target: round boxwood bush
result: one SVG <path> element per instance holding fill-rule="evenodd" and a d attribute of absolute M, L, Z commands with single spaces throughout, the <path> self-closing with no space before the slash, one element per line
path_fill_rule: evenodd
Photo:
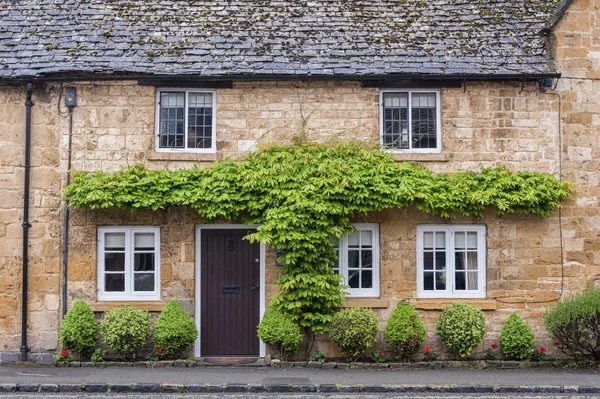
<path fill-rule="evenodd" d="M 441 339 L 442 343 L 456 353 L 457 357 L 463 357 L 472 354 L 476 347 L 482 343 L 485 332 L 485 319 L 483 313 L 479 308 L 461 302 L 457 302 L 447 306 L 441 313 L 436 326 L 436 333 Z"/>
<path fill-rule="evenodd" d="M 387 343 L 393 347 L 398 357 L 406 361 L 410 359 L 414 354 L 418 352 L 425 339 L 425 328 L 418 314 L 413 306 L 405 302 L 399 302 L 390 317 L 385 327 L 384 338 Z"/>
<path fill-rule="evenodd" d="M 295 354 L 299 349 L 302 343 L 303 337 L 299 327 L 290 316 L 280 311 L 270 307 L 265 313 L 257 329 L 257 336 L 264 342 L 271 345 L 275 348 L 278 357 L 285 359 L 290 355 Z"/>
<path fill-rule="evenodd" d="M 506 320 L 501 330 L 499 338 L 500 350 L 506 359 L 522 360 L 527 358 L 533 353 L 534 349 L 535 336 L 531 328 L 520 316 L 513 312 Z"/>
<path fill-rule="evenodd" d="M 154 338 L 156 346 L 161 349 L 163 357 L 174 357 L 180 354 L 191 346 L 197 338 L 198 334 L 194 319 L 189 315 L 178 301 L 172 300 L 165 307 L 161 312 L 155 325 L 155 329 Z"/>
<path fill-rule="evenodd" d="M 557 347 L 568 356 L 585 357 L 600 361 L 600 289 L 591 289 L 580 294 L 572 296 L 557 304 L 544 315 L 543 320 L 546 328 Z"/>
<path fill-rule="evenodd" d="M 78 300 L 73 303 L 72 309 L 65 315 L 59 330 L 59 340 L 63 347 L 70 349 L 79 354 L 80 357 L 88 355 L 92 348 L 96 346 L 98 339 L 98 324 L 92 311 L 84 300 Z"/>
<path fill-rule="evenodd" d="M 348 308 L 340 311 L 334 315 L 329 334 L 331 342 L 338 347 L 341 352 L 346 356 L 347 360 L 352 361 L 356 360 L 362 353 L 374 344 L 378 331 L 378 321 L 372 310 L 364 308 Z"/>
<path fill-rule="evenodd" d="M 101 329 L 104 343 L 125 358 L 130 357 L 136 357 L 136 351 L 146 343 L 151 332 L 151 326 L 148 313 L 134 306 L 116 308 L 107 312 L 104 319 L 101 323 Z"/>

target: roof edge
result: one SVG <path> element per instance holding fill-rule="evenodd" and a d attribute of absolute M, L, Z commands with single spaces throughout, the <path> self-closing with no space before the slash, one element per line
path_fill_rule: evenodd
<path fill-rule="evenodd" d="M 0 83 L 25 83 L 30 82 L 34 83 L 53 82 L 112 81 L 124 81 L 128 80 L 147 81 L 165 80 L 182 82 L 189 81 L 204 81 L 208 82 L 231 81 L 306 81 L 310 80 L 331 81 L 387 81 L 391 82 L 412 80 L 417 81 L 469 80 L 490 81 L 508 80 L 519 81 L 560 78 L 562 74 L 555 72 L 545 72 L 547 73 L 507 74 L 398 74 L 376 75 L 295 75 L 291 74 L 281 75 L 214 75 L 210 76 L 194 75 L 111 75 L 71 76 L 67 77 L 59 76 L 8 78 L 0 78 Z"/>
<path fill-rule="evenodd" d="M 538 32 L 541 34 L 546 34 L 551 31 L 554 27 L 562 18 L 574 0 L 564 0 L 560 6 L 557 9 L 553 15 L 546 23 L 543 28 Z"/>

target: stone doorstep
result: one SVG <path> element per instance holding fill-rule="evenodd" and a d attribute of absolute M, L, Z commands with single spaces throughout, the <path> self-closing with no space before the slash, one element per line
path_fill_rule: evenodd
<path fill-rule="evenodd" d="M 38 393 L 57 392 L 126 393 L 185 393 L 189 392 L 202 393 L 218 392 L 239 393 L 255 392 L 292 393 L 324 393 L 353 392 L 360 393 L 402 393 L 420 392 L 441 393 L 445 392 L 466 393 L 600 393 L 600 386 L 552 386 L 486 385 L 422 384 L 376 385 L 297 384 L 195 384 L 191 385 L 166 383 L 160 384 L 106 384 L 94 383 L 92 384 L 0 384 L 0 393 L 19 392 L 34 392 Z"/>

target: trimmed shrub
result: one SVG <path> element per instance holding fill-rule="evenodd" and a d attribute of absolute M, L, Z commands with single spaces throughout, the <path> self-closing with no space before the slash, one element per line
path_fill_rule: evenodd
<path fill-rule="evenodd" d="M 485 319 L 483 313 L 479 308 L 460 302 L 448 305 L 441 313 L 436 326 L 436 333 L 441 339 L 442 343 L 456 353 L 457 357 L 463 357 L 472 354 L 476 347 L 482 343 L 485 332 Z"/>
<path fill-rule="evenodd" d="M 162 355 L 167 358 L 177 356 L 189 348 L 197 338 L 198 334 L 194 319 L 188 314 L 178 301 L 172 300 L 165 307 L 161 312 L 155 325 L 155 329 L 154 338 L 157 348 L 162 349 Z"/>
<path fill-rule="evenodd" d="M 59 341 L 64 347 L 72 350 L 78 354 L 80 358 L 88 355 L 92 348 L 96 346 L 98 339 L 98 324 L 92 311 L 84 300 L 78 300 L 73 303 L 72 309 L 65 315 L 59 330 Z"/>
<path fill-rule="evenodd" d="M 285 359 L 290 355 L 295 354 L 299 349 L 302 343 L 303 337 L 299 327 L 290 316 L 274 308 L 269 308 L 265 313 L 257 329 L 257 336 L 264 342 L 271 345 L 275 348 L 278 357 Z"/>
<path fill-rule="evenodd" d="M 557 347 L 566 354 L 571 356 L 591 358 L 596 361 L 600 361 L 600 289 L 592 289 L 573 296 L 557 304 L 544 315 L 543 320 L 546 328 Z"/>
<path fill-rule="evenodd" d="M 348 308 L 340 311 L 334 315 L 331 325 L 329 336 L 332 343 L 336 345 L 349 361 L 354 361 L 366 350 L 374 344 L 378 331 L 378 321 L 372 310 L 364 308 Z"/>
<path fill-rule="evenodd" d="M 520 316 L 513 312 L 505 321 L 499 336 L 500 349 L 504 357 L 508 359 L 521 360 L 528 358 L 533 353 L 535 337 L 531 328 Z"/>
<path fill-rule="evenodd" d="M 393 347 L 396 353 L 397 357 L 401 358 L 406 361 L 410 359 L 414 354 L 418 352 L 425 339 L 425 328 L 418 314 L 413 306 L 405 302 L 399 302 L 395 309 L 392 313 L 385 327 L 384 338 L 387 343 Z"/>
<path fill-rule="evenodd" d="M 130 357 L 136 358 L 136 351 L 146 343 L 151 332 L 151 326 L 148 313 L 134 306 L 116 308 L 107 312 L 104 319 L 101 323 L 101 329 L 104 343 L 125 358 Z"/>

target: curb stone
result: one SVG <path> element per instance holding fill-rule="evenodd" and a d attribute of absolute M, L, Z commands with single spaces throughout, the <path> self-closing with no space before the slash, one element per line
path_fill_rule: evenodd
<path fill-rule="evenodd" d="M 579 389 L 579 393 L 600 393 L 600 387 L 596 386 L 580 386 Z"/>
<path fill-rule="evenodd" d="M 226 384 L 225 387 L 224 391 L 226 392 L 237 393 L 244 393 L 248 392 L 249 389 L 248 384 L 236 384 L 232 383 L 230 384 Z"/>
<path fill-rule="evenodd" d="M 158 392 L 165 393 L 182 393 L 186 391 L 186 386 L 182 384 L 174 384 L 165 383 L 161 384 L 158 390 Z"/>
<path fill-rule="evenodd" d="M 107 392 L 108 390 L 108 385 L 106 384 L 96 384 L 91 383 L 87 384 L 84 384 L 83 389 L 85 392 L 102 393 Z"/>
<path fill-rule="evenodd" d="M 22 392 L 38 392 L 39 390 L 39 384 L 17 384 L 16 389 L 17 391 Z"/>
<path fill-rule="evenodd" d="M 132 384 L 111 384 L 110 387 L 110 392 L 131 392 L 132 390 Z"/>
<path fill-rule="evenodd" d="M 145 383 L 142 383 L 138 384 L 134 384 L 132 387 L 132 391 L 135 392 L 142 392 L 146 393 L 153 392 L 157 392 L 160 386 L 159 384 Z"/>
<path fill-rule="evenodd" d="M 58 385 L 56 384 L 42 384 L 40 388 L 40 392 L 58 392 L 59 390 Z"/>
<path fill-rule="evenodd" d="M 318 386 L 318 391 L 322 393 L 334 393 L 338 392 L 338 388 L 337 385 L 333 384 L 322 384 Z"/>
<path fill-rule="evenodd" d="M 15 384 L 0 384 L 0 392 L 4 393 L 7 392 L 15 392 L 17 388 L 17 385 Z"/>
<path fill-rule="evenodd" d="M 84 385 L 82 384 L 59 384 L 58 386 L 59 392 L 82 392 L 84 389 Z"/>

